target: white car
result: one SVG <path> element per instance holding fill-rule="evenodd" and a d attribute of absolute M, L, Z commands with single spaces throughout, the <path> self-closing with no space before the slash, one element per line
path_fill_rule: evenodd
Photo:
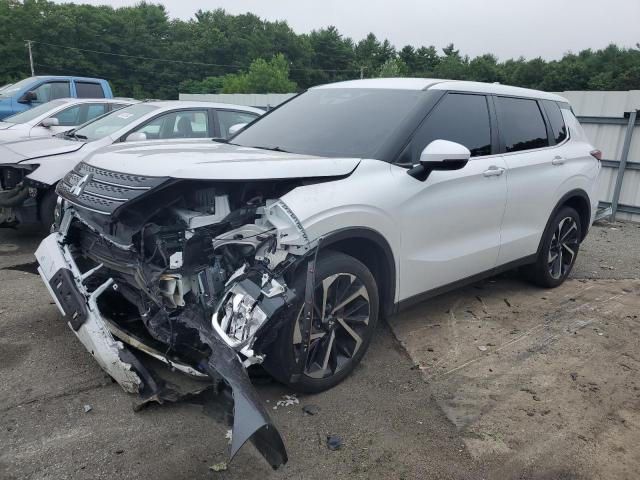
<path fill-rule="evenodd" d="M 0 143 L 39 137 L 49 137 L 76 127 L 114 110 L 136 103 L 136 100 L 122 99 L 91 99 L 63 98 L 44 103 L 33 108 L 6 118 L 0 121 Z"/>
<path fill-rule="evenodd" d="M 40 224 L 46 227 L 51 226 L 56 199 L 55 187 L 68 171 L 89 154 L 107 145 L 144 140 L 188 139 L 227 138 L 231 127 L 250 122 L 265 112 L 256 108 L 235 105 L 206 102 L 166 101 L 147 101 L 133 104 L 102 116 L 77 128 L 69 130 L 49 138 L 37 138 L 0 143 L 0 227 L 12 227 L 19 224 Z M 40 107 L 36 107 L 24 113 L 29 114 Z"/>
<path fill-rule="evenodd" d="M 567 278 L 597 210 L 596 182 L 600 168 L 599 153 L 592 148 L 565 98 L 553 94 L 495 84 L 425 79 L 377 79 L 339 83 L 313 88 L 263 116 L 225 143 L 184 143 L 121 145 L 101 150 L 77 166 L 59 185 L 58 231 L 45 239 L 36 252 L 40 273 L 71 328 L 100 365 L 128 391 L 159 400 L 175 398 L 175 393 L 163 386 L 149 392 L 152 376 L 144 361 L 149 355 L 193 376 L 223 377 L 233 390 L 236 410 L 231 455 L 249 438 L 274 467 L 287 460 L 283 444 L 243 370 L 258 362 L 277 379 L 299 392 L 319 392 L 340 383 L 362 359 L 380 317 L 457 286 L 521 265 L 540 286 L 555 287 Z"/>

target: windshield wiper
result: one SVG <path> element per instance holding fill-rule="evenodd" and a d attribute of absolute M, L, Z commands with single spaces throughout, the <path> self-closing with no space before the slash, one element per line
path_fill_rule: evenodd
<path fill-rule="evenodd" d="M 263 146 L 254 146 L 249 148 L 254 148 L 267 150 L 271 151 L 287 153 L 292 153 L 285 150 L 278 146 L 271 146 L 267 147 Z"/>
<path fill-rule="evenodd" d="M 72 138 L 76 140 L 86 140 L 88 137 L 84 135 L 80 135 L 76 133 L 75 133 L 74 129 L 66 132 L 65 131 L 62 135 L 66 138 Z"/>

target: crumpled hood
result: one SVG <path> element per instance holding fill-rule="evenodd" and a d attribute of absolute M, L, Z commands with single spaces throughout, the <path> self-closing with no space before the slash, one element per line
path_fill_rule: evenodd
<path fill-rule="evenodd" d="M 186 179 L 232 180 L 297 178 L 310 177 L 325 177 L 346 175 L 352 172 L 361 160 L 357 158 L 330 158 L 271 151 L 216 142 L 209 140 L 139 142 L 107 147 L 98 150 L 85 160 L 87 164 L 107 170 L 137 175 Z"/>
<path fill-rule="evenodd" d="M 73 152 L 78 150 L 84 146 L 84 142 L 63 139 L 52 137 L 45 137 L 41 138 L 34 138 L 3 143 L 0 146 L 0 164 L 7 163 L 13 163 L 24 160 Z"/>

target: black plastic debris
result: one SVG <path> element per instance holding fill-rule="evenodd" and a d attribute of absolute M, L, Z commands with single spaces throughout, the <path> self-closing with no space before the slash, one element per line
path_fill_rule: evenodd
<path fill-rule="evenodd" d="M 578 374 L 574 372 L 570 373 L 570 376 L 573 381 L 576 381 L 578 376 Z"/>
<path fill-rule="evenodd" d="M 303 410 L 302 408 L 304 414 L 313 416 L 318 414 L 320 411 L 320 407 L 316 405 L 312 404 L 307 405 L 303 406 Z"/>
<path fill-rule="evenodd" d="M 333 451 L 339 450 L 343 446 L 343 442 L 342 438 L 336 435 L 328 435 L 327 438 L 326 443 L 328 448 Z"/>

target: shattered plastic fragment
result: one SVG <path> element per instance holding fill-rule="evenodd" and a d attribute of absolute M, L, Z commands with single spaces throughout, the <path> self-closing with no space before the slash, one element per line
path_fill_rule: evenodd
<path fill-rule="evenodd" d="M 298 404 L 299 404 L 299 399 L 294 395 L 283 395 L 282 400 L 278 400 L 276 404 L 277 407 L 285 407 L 292 406 Z"/>
<path fill-rule="evenodd" d="M 210 470 L 217 472 L 224 471 L 226 471 L 228 467 L 227 463 L 225 462 L 221 462 L 210 466 Z"/>
<path fill-rule="evenodd" d="M 305 405 L 303 408 L 303 412 L 304 414 L 313 416 L 318 414 L 320 411 L 320 407 L 316 405 L 312 404 L 308 404 L 310 405 Z"/>
<path fill-rule="evenodd" d="M 328 448 L 333 451 L 339 450 L 343 446 L 343 442 L 342 438 L 336 435 L 328 435 L 327 438 L 326 443 Z"/>

